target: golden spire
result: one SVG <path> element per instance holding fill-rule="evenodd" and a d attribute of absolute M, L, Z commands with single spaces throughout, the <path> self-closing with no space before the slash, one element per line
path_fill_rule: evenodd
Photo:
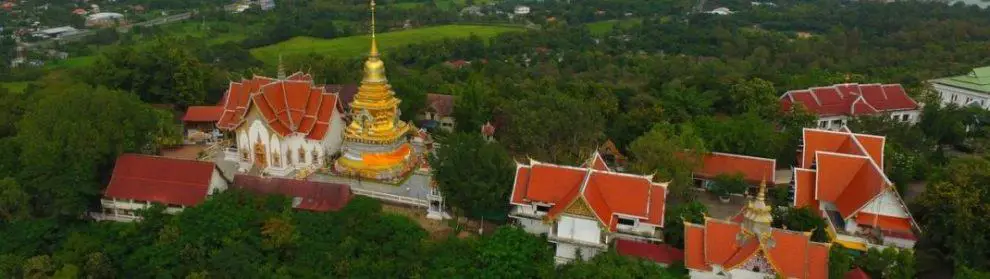
<path fill-rule="evenodd" d="M 383 62 L 379 59 L 379 55 L 375 33 L 375 0 L 370 0 L 371 16 L 371 36 L 372 34 L 371 46 L 368 59 L 366 61 L 364 67 L 364 76 L 361 83 L 385 83 L 386 81 Z"/>
<path fill-rule="evenodd" d="M 770 207 L 766 203 L 765 193 L 766 191 L 766 180 L 764 176 L 761 182 L 759 190 L 756 199 L 749 202 L 743 211 L 743 216 L 744 218 L 742 224 L 745 229 L 759 236 L 764 234 L 769 233 L 771 224 L 773 219 Z"/>
<path fill-rule="evenodd" d="M 374 57 L 378 57 L 378 49 L 376 39 L 376 35 L 375 12 L 375 8 L 376 4 L 374 0 L 370 0 L 371 18 L 371 39 L 372 37 L 371 43 L 370 56 Z"/>

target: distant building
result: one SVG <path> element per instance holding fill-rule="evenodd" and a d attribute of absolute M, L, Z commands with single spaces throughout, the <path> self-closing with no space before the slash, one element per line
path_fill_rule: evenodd
<path fill-rule="evenodd" d="M 48 38 L 57 38 L 66 36 L 78 33 L 80 31 L 74 27 L 68 26 L 58 27 L 45 29 L 35 32 L 34 34 L 41 37 Z"/>
<path fill-rule="evenodd" d="M 211 141 L 216 139 L 221 134 L 216 126 L 220 119 L 224 111 L 224 106 L 191 106 L 187 108 L 182 120 L 186 134 L 186 140 L 194 142 Z"/>
<path fill-rule="evenodd" d="M 429 93 L 427 96 L 427 106 L 421 116 L 420 126 L 426 128 L 438 128 L 448 132 L 452 132 L 455 125 L 455 120 L 453 116 L 455 99 L 454 101 L 454 96 L 434 93 Z"/>
<path fill-rule="evenodd" d="M 117 25 L 123 23 L 124 19 L 124 15 L 117 13 L 111 13 L 108 12 L 104 13 L 96 13 L 88 16 L 85 23 L 86 27 L 108 27 Z"/>
<path fill-rule="evenodd" d="M 562 264 L 575 260 L 580 255 L 585 261 L 606 250 L 617 238 L 651 244 L 661 240 L 668 183 L 653 183 L 653 176 L 624 174 L 612 171 L 596 151 L 584 165 L 577 167 L 549 164 L 531 160 L 528 165 L 518 163 L 510 200 L 511 207 L 510 216 L 528 232 L 535 234 L 547 234 L 548 240 L 556 245 L 555 262 Z"/>
<path fill-rule="evenodd" d="M 709 14 L 722 15 L 729 15 L 735 13 L 729 9 L 725 7 L 720 7 L 713 10 L 707 12 L 705 12 Z"/>
<path fill-rule="evenodd" d="M 800 103 L 810 112 L 818 116 L 817 128 L 836 130 L 846 125 L 851 118 L 858 116 L 885 114 L 897 121 L 915 123 L 920 119 L 921 107 L 908 95 L 900 84 L 864 84 L 849 83 L 801 90 L 791 90 L 782 95 L 779 99 L 782 110 L 789 110 L 796 104 Z"/>
<path fill-rule="evenodd" d="M 531 12 L 531 8 L 527 6 L 519 5 L 521 6 L 516 6 L 514 9 L 514 14 L 517 15 L 526 15 L 530 13 Z"/>
<path fill-rule="evenodd" d="M 258 0 L 258 4 L 263 11 L 267 11 L 275 8 L 275 1 L 273 0 Z"/>
<path fill-rule="evenodd" d="M 750 190 L 756 190 L 756 186 L 767 181 L 774 181 L 776 165 L 776 160 L 767 158 L 725 153 L 711 152 L 702 156 L 701 161 L 692 172 L 695 187 L 699 189 L 709 189 L 717 176 L 722 175 L 733 175 L 738 174 L 742 176 L 746 183 L 750 185 Z"/>
<path fill-rule="evenodd" d="M 167 206 L 165 212 L 172 214 L 180 212 L 185 208 L 200 204 L 212 194 L 226 190 L 227 182 L 212 162 L 185 160 L 138 154 L 122 154 L 117 158 L 112 175 L 101 202 L 103 210 L 98 216 L 102 219 L 121 221 L 132 221 L 138 219 L 136 211 L 147 208 L 156 203 Z"/>
<path fill-rule="evenodd" d="M 477 16 L 484 16 L 484 14 L 482 11 L 482 7 L 480 6 L 475 5 L 473 6 L 465 7 L 460 11 L 460 15 L 462 16 L 466 15 Z"/>
<path fill-rule="evenodd" d="M 943 105 L 950 104 L 955 104 L 961 106 L 977 106 L 986 109 L 990 109 L 990 66 L 972 69 L 968 74 L 931 80 L 929 82 L 938 93 L 941 98 Z"/>
<path fill-rule="evenodd" d="M 72 11 L 73 15 L 74 14 L 82 16 L 87 14 L 88 13 L 85 9 L 79 8 L 77 8 Z"/>

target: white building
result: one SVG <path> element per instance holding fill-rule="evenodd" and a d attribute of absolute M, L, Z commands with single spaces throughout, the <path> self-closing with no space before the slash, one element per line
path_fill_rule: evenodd
<path fill-rule="evenodd" d="M 224 110 L 217 125 L 221 130 L 230 134 L 235 140 L 234 147 L 226 152 L 227 159 L 238 162 L 240 171 L 252 171 L 257 174 L 264 173 L 277 176 L 287 176 L 296 171 L 312 171 L 323 167 L 331 162 L 330 157 L 339 151 L 342 141 L 342 132 L 344 127 L 343 110 L 337 95 L 325 91 L 323 86 L 315 86 L 310 75 L 298 72 L 290 76 L 276 79 L 260 76 L 238 82 L 231 82 L 223 104 Z"/>
<path fill-rule="evenodd" d="M 79 30 L 73 27 L 69 26 L 63 26 L 59 27 L 44 29 L 34 33 L 35 36 L 46 38 L 57 38 L 61 37 L 75 34 L 79 32 Z"/>
<path fill-rule="evenodd" d="M 117 158 L 111 180 L 101 201 L 103 212 L 93 215 L 99 220 L 132 221 L 137 219 L 136 211 L 147 208 L 156 203 L 167 206 L 165 213 L 175 214 L 187 207 L 194 206 L 204 201 L 209 195 L 226 190 L 228 183 L 212 162 L 186 160 L 136 154 L 123 154 Z"/>
<path fill-rule="evenodd" d="M 889 115 L 892 119 L 903 122 L 916 123 L 920 120 L 921 106 L 908 96 L 901 84 L 864 84 L 848 83 L 822 87 L 818 87 L 802 90 L 791 90 L 782 95 L 779 100 L 782 109 L 789 110 L 796 104 L 802 104 L 806 110 L 819 116 L 817 124 L 818 128 L 836 130 L 845 126 L 850 119 L 854 117 L 868 115 Z"/>
<path fill-rule="evenodd" d="M 949 77 L 931 80 L 929 82 L 938 93 L 941 98 L 943 105 L 950 104 L 955 104 L 961 106 L 978 106 L 985 109 L 990 109 L 990 77 L 990 66 L 975 68 L 969 73 L 965 75 Z"/>
<path fill-rule="evenodd" d="M 556 244 L 556 263 L 566 263 L 579 257 L 589 259 L 605 249 L 617 238 L 654 243 L 661 241 L 668 183 L 654 183 L 651 176 L 634 175 L 612 172 L 597 151 L 590 160 L 581 167 L 562 166 L 530 160 L 528 165 L 518 164 L 510 202 L 513 207 L 510 216 L 528 232 L 536 234 L 546 234 L 549 241 Z"/>
<path fill-rule="evenodd" d="M 96 26 L 111 26 L 116 25 L 120 23 L 124 20 L 124 15 L 118 13 L 104 12 L 100 13 L 91 14 L 87 18 L 85 24 L 87 27 Z"/>
<path fill-rule="evenodd" d="M 531 12 L 531 8 L 527 6 L 519 5 L 521 6 L 516 6 L 514 9 L 514 14 L 517 15 L 526 15 L 530 13 Z"/>

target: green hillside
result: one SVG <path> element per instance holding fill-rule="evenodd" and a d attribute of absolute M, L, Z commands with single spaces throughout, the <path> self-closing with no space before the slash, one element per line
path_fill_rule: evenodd
<path fill-rule="evenodd" d="M 287 56 L 310 53 L 345 57 L 361 55 L 369 50 L 370 36 L 364 35 L 332 39 L 323 39 L 308 37 L 296 37 L 280 43 L 263 47 L 252 49 L 251 53 L 260 60 L 269 64 L 277 63 L 277 58 L 279 54 Z M 466 38 L 473 34 L 483 38 L 489 38 L 504 32 L 524 30 L 520 27 L 498 26 L 463 25 L 445 25 L 378 34 L 379 48 L 385 50 L 406 45 L 439 40 L 447 38 Z"/>

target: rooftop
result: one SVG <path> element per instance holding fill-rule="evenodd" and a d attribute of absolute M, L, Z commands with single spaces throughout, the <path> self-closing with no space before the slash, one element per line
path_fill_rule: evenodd
<path fill-rule="evenodd" d="M 224 106 L 191 106 L 187 108 L 187 109 L 182 119 L 183 122 L 215 122 L 219 121 L 222 115 L 224 110 Z"/>
<path fill-rule="evenodd" d="M 772 228 L 767 236 L 758 236 L 744 229 L 739 223 L 707 218 L 704 224 L 685 223 L 685 266 L 691 270 L 712 271 L 713 264 L 719 266 L 724 270 L 736 269 L 750 262 L 767 262 L 775 273 L 785 278 L 794 278 L 823 279 L 828 277 L 828 262 L 829 244 L 813 242 L 810 239 L 810 233 L 785 230 Z"/>
<path fill-rule="evenodd" d="M 975 68 L 968 74 L 931 80 L 931 82 L 970 90 L 987 94 L 990 94 L 990 66 Z"/>
<path fill-rule="evenodd" d="M 246 190 L 251 192 L 263 194 L 280 194 L 293 198 L 293 208 L 320 212 L 340 210 L 349 203 L 353 195 L 348 185 L 322 182 L 257 176 L 239 174 L 234 177 L 233 187 Z"/>
<path fill-rule="evenodd" d="M 790 110 L 796 102 L 804 105 L 809 111 L 820 116 L 837 116 L 842 115 L 849 116 L 866 115 L 884 112 L 919 109 L 919 105 L 908 96 L 901 84 L 864 84 L 849 83 L 845 84 L 838 84 L 830 86 L 788 91 L 779 98 L 781 109 Z"/>
<path fill-rule="evenodd" d="M 308 139 L 321 140 L 327 133 L 333 113 L 343 111 L 337 95 L 326 91 L 324 86 L 318 87 L 314 86 L 310 75 L 298 72 L 280 80 L 259 76 L 237 82 L 231 82 L 224 98 L 224 109 L 217 125 L 220 129 L 231 130 L 239 126 L 243 121 L 252 104 L 257 108 L 271 129 L 283 136 L 295 133 L 305 134 Z"/>
<path fill-rule="evenodd" d="M 184 160 L 137 154 L 122 154 L 117 158 L 110 182 L 105 191 L 105 196 L 111 198 L 140 201 L 156 202 L 169 205 L 193 206 L 203 201 L 207 196 L 215 167 L 214 163 L 191 160 Z"/>
<path fill-rule="evenodd" d="M 772 159 L 726 153 L 713 152 L 704 155 L 701 164 L 694 169 L 694 175 L 710 179 L 722 174 L 731 174 L 740 173 L 746 181 L 753 183 L 768 180 L 772 182 L 775 178 L 776 161 Z"/>

